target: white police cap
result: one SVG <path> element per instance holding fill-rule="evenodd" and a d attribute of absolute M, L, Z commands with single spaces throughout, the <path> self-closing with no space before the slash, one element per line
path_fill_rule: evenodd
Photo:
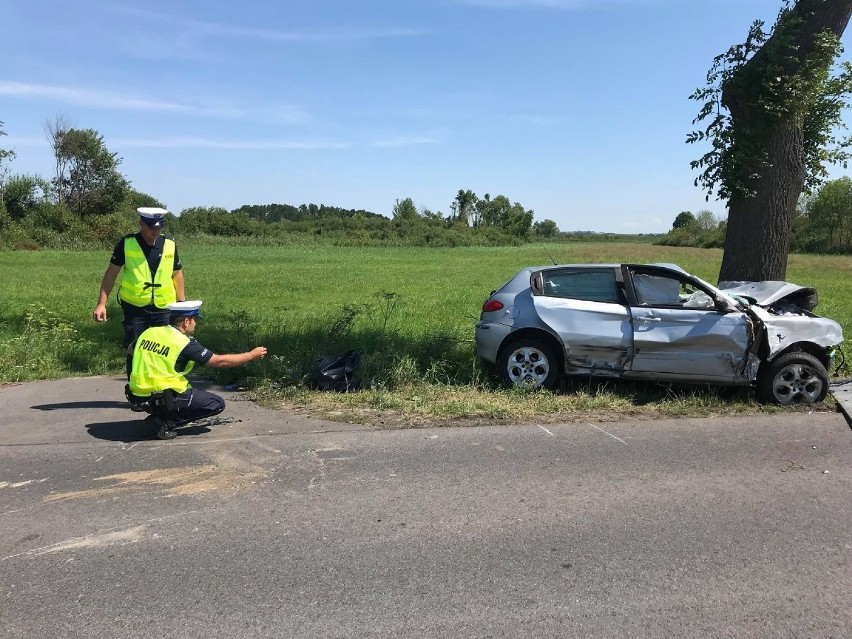
<path fill-rule="evenodd" d="M 190 317 L 202 317 L 200 313 L 201 300 L 194 300 L 190 301 L 176 302 L 168 304 L 167 307 L 171 315 L 176 315 Z"/>
<path fill-rule="evenodd" d="M 165 216 L 168 212 L 166 209 L 158 207 L 139 207 L 136 209 L 139 214 L 142 221 L 148 225 L 155 228 L 159 228 L 163 226 L 165 222 Z"/>

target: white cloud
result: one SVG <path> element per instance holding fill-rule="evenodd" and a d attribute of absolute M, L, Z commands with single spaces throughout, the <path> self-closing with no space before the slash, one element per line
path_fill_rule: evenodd
<path fill-rule="evenodd" d="M 434 137 L 426 136 L 400 136 L 376 141 L 369 146 L 379 148 L 390 148 L 410 146 L 440 144 L 442 141 Z"/>
<path fill-rule="evenodd" d="M 347 143 L 323 140 L 307 141 L 272 140 L 257 141 L 247 140 L 220 140 L 198 137 L 177 136 L 154 139 L 150 138 L 130 138 L 110 140 L 110 144 L 117 147 L 134 148 L 201 148 L 231 150 L 316 150 L 349 148 L 351 145 Z"/>
<path fill-rule="evenodd" d="M 301 141 L 287 140 L 225 140 L 186 136 L 176 136 L 157 138 L 135 138 L 111 139 L 110 144 L 117 147 L 132 148 L 199 148 L 233 150 L 328 150 L 353 148 L 354 144 L 347 142 L 327 140 L 305 140 Z M 409 146 L 441 144 L 441 139 L 428 136 L 398 136 L 381 139 L 368 143 L 369 148 L 393 148 Z"/>
<path fill-rule="evenodd" d="M 652 0 L 457 0 L 458 2 L 469 5 L 486 8 L 506 9 L 521 8 L 549 8 L 563 10 L 574 10 L 598 7 L 602 4 L 647 4 Z"/>
<path fill-rule="evenodd" d="M 191 112 L 191 108 L 185 105 L 162 101 L 138 98 L 113 92 L 78 88 L 32 84 L 17 82 L 0 82 L 0 95 L 23 98 L 39 98 L 60 101 L 75 105 L 113 109 L 179 112 Z"/>
<path fill-rule="evenodd" d="M 7 96 L 25 99 L 41 99 L 55 101 L 70 105 L 115 110 L 165 112 L 223 119 L 246 120 L 263 120 L 273 122 L 293 124 L 306 122 L 309 118 L 305 110 L 297 105 L 279 104 L 252 106 L 225 103 L 218 99 L 209 101 L 199 100 L 194 104 L 140 98 L 117 91 L 45 85 L 0 81 L 0 96 Z"/>
<path fill-rule="evenodd" d="M 327 29 L 320 31 L 279 31 L 213 23 L 193 22 L 192 24 L 208 35 L 238 37 L 279 42 L 312 42 L 401 38 L 423 35 L 425 31 L 417 29 L 398 28 L 376 29 L 343 28 Z"/>
<path fill-rule="evenodd" d="M 405 38 L 426 35 L 429 31 L 415 28 L 391 27 L 372 28 L 366 27 L 341 27 L 310 31 L 294 30 L 290 31 L 252 27 L 195 20 L 183 19 L 173 15 L 127 7 L 116 7 L 115 10 L 124 14 L 137 16 L 166 23 L 170 25 L 178 24 L 184 27 L 190 27 L 195 31 L 195 35 L 206 35 L 210 36 L 244 38 L 277 42 L 311 42 Z"/>
<path fill-rule="evenodd" d="M 458 0 L 464 4 L 490 8 L 506 8 L 536 6 L 562 8 L 577 8 L 588 3 L 581 0 Z"/>

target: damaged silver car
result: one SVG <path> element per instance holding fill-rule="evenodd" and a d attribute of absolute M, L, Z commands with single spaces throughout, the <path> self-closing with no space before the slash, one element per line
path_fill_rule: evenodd
<path fill-rule="evenodd" d="M 826 397 L 830 381 L 829 372 L 836 351 L 843 340 L 840 324 L 812 313 L 818 301 L 815 289 L 782 282 L 730 283 L 718 288 L 672 264 L 580 264 L 524 268 L 485 301 L 476 330 L 477 356 L 496 365 L 505 383 L 526 388 L 555 388 L 561 375 L 598 376 L 640 380 L 723 385 L 756 385 L 760 401 L 785 404 L 818 402 Z"/>

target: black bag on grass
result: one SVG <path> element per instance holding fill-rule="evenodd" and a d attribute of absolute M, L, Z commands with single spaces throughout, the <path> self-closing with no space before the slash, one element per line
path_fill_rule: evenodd
<path fill-rule="evenodd" d="M 361 353 L 351 350 L 336 355 L 324 356 L 317 360 L 311 371 L 311 380 L 316 387 L 322 390 L 329 390 L 341 392 L 354 391 L 357 387 L 354 375 L 361 362 Z"/>

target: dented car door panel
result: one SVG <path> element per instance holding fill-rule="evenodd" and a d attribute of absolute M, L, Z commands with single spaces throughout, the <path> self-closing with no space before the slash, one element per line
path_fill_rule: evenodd
<path fill-rule="evenodd" d="M 629 265 L 624 267 L 624 278 L 631 304 L 634 354 L 630 370 L 632 376 L 652 375 L 661 379 L 699 380 L 724 383 L 736 383 L 749 380 L 750 370 L 748 365 L 752 336 L 748 319 L 743 312 L 725 305 L 722 310 L 717 309 L 717 293 L 705 283 L 683 272 L 646 266 Z"/>
<path fill-rule="evenodd" d="M 540 319 L 558 336 L 564 347 L 566 371 L 574 374 L 588 372 L 603 375 L 619 375 L 627 368 L 632 357 L 632 332 L 629 309 L 621 286 L 621 269 L 617 266 L 600 266 L 589 268 L 559 268 L 539 270 L 531 275 L 530 283 L 535 309 Z"/>
<path fill-rule="evenodd" d="M 556 333 L 565 346 L 567 366 L 573 373 L 588 370 L 603 374 L 607 371 L 619 374 L 628 367 L 632 354 L 632 325 L 628 308 L 619 304 L 536 296 L 534 300 L 536 310 L 543 321 Z"/>
<path fill-rule="evenodd" d="M 748 381 L 747 363 L 750 344 L 750 333 L 747 321 L 743 313 L 725 313 L 703 310 L 632 307 L 633 323 L 634 355 L 630 371 L 634 374 L 653 373 L 654 378 L 664 375 L 685 380 L 694 379 L 732 383 L 739 381 Z"/>

